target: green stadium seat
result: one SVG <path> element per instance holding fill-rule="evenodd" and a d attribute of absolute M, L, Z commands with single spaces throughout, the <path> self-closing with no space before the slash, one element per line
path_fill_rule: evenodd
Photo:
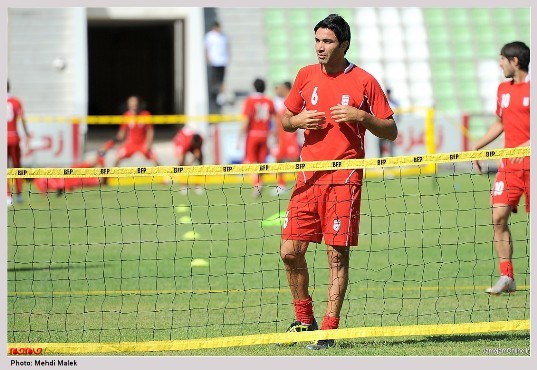
<path fill-rule="evenodd" d="M 450 34 L 448 28 L 444 26 L 433 25 L 428 27 L 427 32 L 428 39 L 431 44 L 444 44 L 448 42 Z"/>
<path fill-rule="evenodd" d="M 495 44 L 494 29 L 492 26 L 480 25 L 475 25 L 473 35 L 475 40 L 478 45 L 481 43 L 486 43 Z"/>
<path fill-rule="evenodd" d="M 269 49 L 281 47 L 287 44 L 289 40 L 289 32 L 284 28 L 281 27 L 277 28 L 272 28 L 266 29 L 266 37 Z"/>
<path fill-rule="evenodd" d="M 527 8 L 514 8 L 513 10 L 515 19 L 517 23 L 524 23 L 529 24 L 530 22 L 530 8 L 525 7 Z"/>
<path fill-rule="evenodd" d="M 458 102 L 454 99 L 440 99 L 442 100 L 437 100 L 435 106 L 437 110 L 446 113 L 457 113 L 461 110 L 460 109 Z"/>
<path fill-rule="evenodd" d="M 492 19 L 495 24 L 502 25 L 509 25 L 513 26 L 515 23 L 515 19 L 511 8 L 495 8 L 491 10 L 492 12 Z"/>
<path fill-rule="evenodd" d="M 453 54 L 452 54 L 455 58 L 456 59 L 470 59 L 474 57 L 475 51 L 471 43 L 461 43 L 459 44 L 454 44 L 452 47 Z"/>
<path fill-rule="evenodd" d="M 430 43 L 429 46 L 431 59 L 447 59 L 451 57 L 452 55 L 448 44 L 444 43 Z"/>
<path fill-rule="evenodd" d="M 269 67 L 269 77 L 270 81 L 283 81 L 288 80 L 294 78 L 294 75 L 291 74 L 287 64 L 279 63 L 281 64 L 271 64 Z"/>
<path fill-rule="evenodd" d="M 461 78 L 459 81 L 458 95 L 461 97 L 465 100 L 469 99 L 472 100 L 479 99 L 479 91 L 476 79 L 470 79 Z"/>
<path fill-rule="evenodd" d="M 311 9 L 311 15 L 312 23 L 313 25 L 317 23 L 323 19 L 327 16 L 332 13 L 334 13 L 334 9 L 328 8 L 315 8 Z M 351 24 L 352 19 L 346 19 L 349 24 Z"/>
<path fill-rule="evenodd" d="M 489 9 L 485 8 L 472 8 L 474 9 L 469 9 L 471 22 L 475 25 L 480 26 L 491 26 L 491 17 Z"/>
<path fill-rule="evenodd" d="M 483 40 L 477 42 L 477 56 L 481 58 L 494 58 L 498 57 L 499 53 L 499 48 L 496 44 L 491 41 L 487 41 Z"/>
<path fill-rule="evenodd" d="M 520 30 L 518 39 L 521 41 L 522 41 L 529 45 L 530 44 L 531 34 L 531 30 L 529 22 L 528 24 L 519 24 L 519 30 Z"/>
<path fill-rule="evenodd" d="M 447 9 L 447 13 L 446 17 L 450 24 L 456 26 L 467 26 L 469 21 L 469 19 L 467 9 L 463 8 L 449 8 L 451 9 Z"/>
<path fill-rule="evenodd" d="M 477 69 L 475 61 L 468 61 L 458 60 L 455 65 L 456 74 L 457 78 L 465 80 L 466 79 L 470 79 L 475 81 L 477 77 Z"/>
<path fill-rule="evenodd" d="M 482 112 L 482 104 L 481 100 L 477 97 L 478 98 L 468 98 L 462 99 L 461 104 L 461 109 L 466 112 L 469 113 L 477 113 Z"/>
<path fill-rule="evenodd" d="M 453 78 L 454 76 L 453 68 L 450 62 L 448 61 L 435 61 L 431 63 L 431 75 L 434 81 L 435 80 L 449 80 Z"/>
<path fill-rule="evenodd" d="M 513 24 L 505 25 L 498 25 L 496 28 L 497 35 L 498 37 L 498 41 L 499 45 L 503 45 L 503 44 L 517 40 L 519 37 L 517 30 Z"/>
<path fill-rule="evenodd" d="M 455 44 L 456 45 L 462 43 L 468 43 L 471 41 L 471 37 L 472 33 L 468 26 L 464 26 L 458 25 L 457 26 L 451 27 L 451 35 L 452 39 Z"/>
<path fill-rule="evenodd" d="M 434 96 L 436 97 L 437 101 L 441 101 L 445 100 L 454 99 L 456 95 L 456 91 L 455 86 L 452 80 L 440 80 L 433 83 L 433 88 Z"/>
<path fill-rule="evenodd" d="M 264 18 L 265 24 L 267 28 L 274 27 L 280 27 L 285 25 L 286 23 L 285 13 L 284 10 L 280 9 L 265 9 L 264 14 Z"/>
<path fill-rule="evenodd" d="M 425 23 L 429 26 L 444 26 L 445 24 L 445 13 L 444 9 L 440 8 L 426 8 L 424 9 L 423 10 Z"/>
<path fill-rule="evenodd" d="M 289 54 L 286 47 L 276 47 L 268 50 L 267 51 L 268 57 L 268 61 L 271 63 L 275 63 L 284 62 L 288 61 L 289 57 Z"/>
<path fill-rule="evenodd" d="M 314 22 L 310 16 L 308 9 L 299 8 L 301 9 L 288 9 L 287 12 L 288 17 L 288 21 L 291 26 L 291 29 L 295 30 L 301 27 L 306 27 L 311 25 L 313 27 L 312 23 Z"/>

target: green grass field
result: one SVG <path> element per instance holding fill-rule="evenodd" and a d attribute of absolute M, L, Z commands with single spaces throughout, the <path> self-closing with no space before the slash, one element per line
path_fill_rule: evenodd
<path fill-rule="evenodd" d="M 203 195 L 181 194 L 178 185 L 150 184 L 77 190 L 59 197 L 31 193 L 25 204 L 10 208 L 8 212 L 8 342 L 113 342 L 190 339 L 284 332 L 294 316 L 290 295 L 279 253 L 279 223 L 265 221 L 286 211 L 288 196 L 273 197 L 267 188 L 261 198 L 253 199 L 250 185 L 208 185 Z M 514 262 L 519 291 L 512 295 L 489 297 L 483 290 L 497 279 L 497 264 L 493 250 L 489 200 L 490 177 L 449 173 L 434 176 L 368 180 L 363 191 L 359 247 L 352 249 L 350 280 L 340 326 L 344 328 L 428 324 L 445 324 L 529 319 L 529 220 L 523 209 L 512 217 L 511 225 L 515 247 Z M 342 340 L 330 355 L 481 355 L 484 347 L 501 345 L 529 348 L 529 333 L 508 333 L 441 337 L 354 339 Z M 312 245 L 307 255 L 317 320 L 324 314 L 328 271 L 325 251 L 322 245 Z M 285 349 L 261 346 L 177 352 L 181 355 L 306 355 L 303 344 Z M 208 260 L 209 267 L 191 267 L 191 261 L 198 258 Z"/>

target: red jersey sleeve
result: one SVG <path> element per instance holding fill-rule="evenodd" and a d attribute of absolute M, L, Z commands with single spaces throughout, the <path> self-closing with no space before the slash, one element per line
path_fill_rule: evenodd
<path fill-rule="evenodd" d="M 252 105 L 251 103 L 252 101 L 250 97 L 247 97 L 244 103 L 243 110 L 243 115 L 249 118 L 251 118 L 252 114 Z"/>
<path fill-rule="evenodd" d="M 284 101 L 284 105 L 292 112 L 296 114 L 302 111 L 304 107 L 304 100 L 301 94 L 302 89 L 306 79 L 306 73 L 303 67 L 298 73 L 288 96 Z"/>
<path fill-rule="evenodd" d="M 389 104 L 388 100 L 381 87 L 377 80 L 372 76 L 371 76 L 365 85 L 365 91 L 369 104 L 372 114 L 377 117 L 381 119 L 386 119 L 393 115 L 394 113 Z"/>

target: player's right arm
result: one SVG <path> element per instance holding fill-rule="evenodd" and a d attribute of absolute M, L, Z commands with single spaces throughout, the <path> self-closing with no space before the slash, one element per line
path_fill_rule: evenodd
<path fill-rule="evenodd" d="M 326 117 L 325 112 L 319 112 L 316 110 L 311 110 L 309 111 L 305 109 L 297 114 L 287 109 L 282 118 L 282 125 L 284 130 L 288 132 L 294 132 L 298 129 L 309 129 L 313 130 L 322 129 L 326 121 Z"/>
<path fill-rule="evenodd" d="M 483 137 L 476 142 L 473 149 L 478 150 L 484 147 L 489 144 L 497 138 L 504 132 L 504 128 L 501 117 L 497 116 L 496 119 L 486 132 Z M 483 174 L 482 173 L 480 162 L 476 160 L 474 163 L 476 170 L 479 174 Z"/>

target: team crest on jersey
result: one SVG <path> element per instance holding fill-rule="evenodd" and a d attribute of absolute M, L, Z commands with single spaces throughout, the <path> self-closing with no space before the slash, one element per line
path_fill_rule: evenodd
<path fill-rule="evenodd" d="M 341 226 L 341 222 L 338 218 L 334 219 L 333 224 L 333 229 L 336 233 L 340 230 Z"/>
<path fill-rule="evenodd" d="M 347 105 L 349 104 L 350 96 L 348 95 L 342 95 L 341 102 L 341 104 L 346 106 Z"/>
<path fill-rule="evenodd" d="M 523 106 L 527 107 L 528 105 L 529 107 L 530 101 L 529 97 L 524 97 L 523 100 Z"/>

